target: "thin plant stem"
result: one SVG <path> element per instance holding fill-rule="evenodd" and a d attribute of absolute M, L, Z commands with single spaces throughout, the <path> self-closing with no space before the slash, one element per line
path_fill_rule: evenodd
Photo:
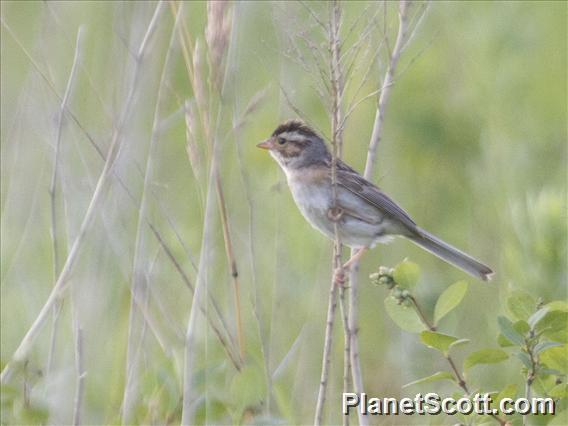
<path fill-rule="evenodd" d="M 329 371 L 331 363 L 331 359 L 332 339 L 334 327 L 335 315 L 337 304 L 337 298 L 338 286 L 335 280 L 332 279 L 329 291 L 327 316 L 322 361 L 322 365 L 320 382 L 315 414 L 314 425 L 321 425 L 322 423 L 326 392 L 328 384 L 329 375 Z M 333 264 L 335 268 L 335 258 Z"/>
<path fill-rule="evenodd" d="M 224 40 L 228 45 L 209 46 L 210 52 L 217 60 L 210 60 L 210 75 L 218 78 L 213 82 L 209 82 L 216 88 L 219 101 L 216 106 L 216 121 L 211 120 L 213 108 L 209 106 L 205 108 L 203 103 L 198 107 L 203 108 L 201 112 L 202 125 L 210 152 L 211 159 L 206 188 L 205 205 L 201 250 L 193 300 L 186 330 L 184 354 L 183 379 L 182 413 L 181 424 L 185 425 L 194 424 L 195 413 L 199 399 L 193 381 L 193 372 L 196 368 L 198 308 L 202 302 L 203 293 L 208 294 L 208 268 L 211 263 L 210 258 L 210 252 L 212 248 L 214 207 L 213 192 L 217 192 L 216 178 L 219 172 L 220 152 L 219 141 L 219 130 L 223 109 L 223 103 L 227 78 L 226 67 L 222 65 L 226 49 L 231 51 L 233 37 L 225 31 L 228 27 L 224 21 L 226 10 L 213 9 L 227 7 L 222 3 L 209 3 L 208 8 L 208 18 L 206 30 L 206 37 L 209 31 L 215 32 L 215 40 Z M 199 67 L 195 67 L 193 83 L 198 85 L 203 83 L 196 76 Z M 199 60 L 197 47 L 193 55 Z M 210 123 L 215 123 L 215 129 L 210 128 Z M 207 93 L 212 94 L 211 86 Z M 203 398 L 207 399 L 206 390 Z"/>
<path fill-rule="evenodd" d="M 369 145 L 364 175 L 366 179 L 371 180 L 376 161 L 376 154 L 379 142 L 382 134 L 384 118 L 394 75 L 404 44 L 407 30 L 407 12 L 408 4 L 406 0 L 401 0 L 399 4 L 399 29 L 396 43 L 387 68 L 386 77 L 384 78 L 380 93 L 371 139 Z M 352 337 L 351 346 L 351 361 L 354 390 L 357 393 L 363 393 L 364 391 L 359 351 L 358 333 L 359 327 L 359 283 L 357 273 L 359 261 L 355 261 L 350 272 L 350 295 L 349 328 Z M 360 414 L 359 419 L 360 424 L 368 424 L 367 418 Z M 355 250 L 351 249 L 351 256 L 355 255 Z"/>
<path fill-rule="evenodd" d="M 339 125 L 341 121 L 342 112 L 343 85 L 340 58 L 340 36 L 341 8 L 337 0 L 329 5 L 329 25 L 322 27 L 328 30 L 329 54 L 331 114 L 331 132 L 332 152 L 331 179 L 333 203 L 329 215 L 334 222 L 334 236 L 332 270 L 332 277 L 328 301 L 328 307 L 322 359 L 322 367 L 314 421 L 314 425 L 321 425 L 322 423 L 329 378 L 329 371 L 331 364 L 333 332 L 336 313 L 338 287 L 342 285 L 339 280 L 339 276 L 343 276 L 341 259 L 342 248 L 338 231 L 338 222 L 341 218 L 342 213 L 337 204 L 337 162 L 342 153 L 342 140 L 343 132 Z M 349 340 L 349 328 L 344 326 L 345 340 Z M 351 345 L 346 345 L 344 349 L 349 350 Z M 344 380 L 344 384 L 348 383 L 348 378 Z M 346 313 L 344 308 L 341 313 Z M 346 353 L 347 358 L 350 354 Z"/>
<path fill-rule="evenodd" d="M 340 309 L 343 322 L 344 334 L 344 357 L 343 380 L 343 393 L 348 393 L 351 389 L 351 334 L 349 328 L 349 307 L 348 300 L 345 299 L 348 292 L 344 285 L 339 290 L 339 297 Z M 349 426 L 349 415 L 343 415 L 343 426 Z"/>
<path fill-rule="evenodd" d="M 78 234 L 73 243 L 56 282 L 51 292 L 38 315 L 26 333 L 11 359 L 5 366 L 0 376 L 0 382 L 5 383 L 10 380 L 16 364 L 26 359 L 33 345 L 45 323 L 49 313 L 67 288 L 70 276 L 78 257 L 101 201 L 102 195 L 107 186 L 119 149 L 122 144 L 122 134 L 124 126 L 129 116 L 131 106 L 139 81 L 140 64 L 145 56 L 148 42 L 156 27 L 162 5 L 161 1 L 157 6 L 136 54 L 136 64 L 132 83 L 124 105 L 118 125 L 113 134 L 112 140 L 106 156 L 104 165 L 99 177 L 94 191 L 82 221 Z"/>
<path fill-rule="evenodd" d="M 238 372 L 242 367 L 241 362 L 238 357 L 234 353 L 227 339 L 224 334 L 228 334 L 226 324 L 224 327 L 225 333 L 216 325 L 206 306 L 203 303 L 200 307 L 201 312 L 205 315 L 210 325 L 234 367 Z M 195 292 L 194 287 L 189 278 L 173 254 L 173 253 L 156 229 L 152 224 L 148 224 L 155 237 L 174 266 L 180 275 L 185 284 L 190 290 L 193 296 Z M 213 298 L 210 297 L 210 302 L 218 316 L 221 323 L 225 324 L 218 305 Z"/>
<path fill-rule="evenodd" d="M 420 319 L 427 328 L 431 331 L 436 331 L 436 327 L 429 321 L 423 312 L 422 308 L 420 306 L 414 296 L 409 296 L 410 301 L 412 302 L 415 309 Z"/>
<path fill-rule="evenodd" d="M 443 355 L 450 366 L 454 375 L 455 380 L 459 387 L 463 390 L 466 395 L 470 395 L 469 387 L 467 383 L 457 367 L 453 359 L 450 354 Z M 435 332 L 437 328 L 431 324 L 434 324 L 428 320 L 418 302 L 414 296 L 410 296 L 409 298 L 415 311 L 426 328 L 430 331 Z M 502 426 L 508 425 L 508 422 L 495 414 L 488 414 Z"/>
<path fill-rule="evenodd" d="M 364 177 L 369 180 L 372 178 L 373 173 L 376 163 L 376 156 L 378 147 L 382 136 L 384 119 L 388 102 L 393 85 L 393 82 L 396 70 L 401 54 L 406 43 L 408 28 L 408 14 L 409 2 L 406 0 L 399 1 L 399 23 L 398 32 L 394 48 L 391 54 L 387 69 L 380 92 L 373 128 L 371 139 L 369 145 L 367 158 L 364 173 Z"/>
<path fill-rule="evenodd" d="M 76 374 L 75 393 L 73 405 L 73 419 L 72 424 L 75 426 L 81 424 L 81 410 L 84 397 L 84 385 L 86 374 L 84 364 L 84 343 L 83 330 L 80 325 L 77 317 L 73 320 L 74 326 L 75 348 L 75 364 Z"/>
<path fill-rule="evenodd" d="M 214 156 L 212 160 L 211 169 L 209 179 L 209 186 L 206 197 L 205 216 L 199 264 L 193 300 L 189 317 L 185 339 L 184 363 L 182 417 L 181 422 L 182 425 L 189 425 L 194 423 L 195 410 L 196 408 L 193 402 L 194 397 L 197 393 L 192 383 L 192 374 L 195 364 L 195 355 L 197 319 L 198 308 L 201 304 L 202 294 L 206 289 L 208 279 L 207 272 L 212 234 L 212 223 L 214 203 L 212 194 L 214 186 L 214 171 L 216 161 Z"/>
<path fill-rule="evenodd" d="M 143 231 L 147 214 L 147 190 L 152 172 L 152 161 L 159 133 L 158 127 L 166 77 L 171 54 L 173 49 L 177 26 L 181 13 L 176 16 L 170 39 L 170 43 L 165 56 L 159 82 L 149 147 L 147 155 L 145 171 L 139 210 L 132 269 L 131 298 L 129 320 L 126 365 L 126 377 L 122 407 L 122 423 L 130 423 L 138 379 L 138 375 L 135 371 L 137 365 L 138 351 L 134 352 L 135 321 L 138 308 L 137 298 L 143 293 L 147 297 L 149 283 L 142 272 L 143 266 L 142 252 L 144 244 Z M 138 337 L 140 343 L 142 338 Z"/>
<path fill-rule="evenodd" d="M 358 334 L 359 330 L 359 293 L 358 288 L 359 282 L 358 277 L 359 261 L 355 261 L 350 269 L 349 280 L 350 301 L 349 314 L 349 330 L 351 338 L 351 370 L 354 392 L 361 394 L 364 390 L 362 370 L 360 360 L 360 355 Z M 359 425 L 368 425 L 368 417 L 358 412 Z M 356 249 L 351 249 L 351 256 L 355 255 Z"/>
<path fill-rule="evenodd" d="M 529 402 L 532 397 L 532 384 L 536 376 L 536 372 L 538 364 L 538 362 L 533 352 L 533 347 L 527 340 L 526 345 L 527 353 L 529 357 L 530 367 L 527 372 L 527 376 L 525 384 L 525 397 Z M 528 415 L 525 415 L 522 422 L 524 426 L 528 425 Z M 529 339 L 534 339 L 534 332 L 531 328 Z"/>
<path fill-rule="evenodd" d="M 59 248 L 57 221 L 57 186 L 59 179 L 59 165 L 63 124 L 68 101 L 71 94 L 77 72 L 78 65 L 80 61 L 80 55 L 83 27 L 79 27 L 76 39 L 74 58 L 64 94 L 60 104 L 58 119 L 54 158 L 54 163 L 52 176 L 49 190 L 51 209 L 51 230 L 53 257 L 53 280 L 55 284 L 60 269 Z M 54 304 L 52 326 L 46 371 L 46 378 L 50 374 L 52 367 L 53 360 L 56 344 L 58 328 L 58 322 L 62 307 L 61 300 Z"/>
<path fill-rule="evenodd" d="M 242 323 L 241 310 L 241 301 L 240 292 L 239 275 L 230 232 L 225 198 L 219 172 L 217 171 L 215 178 L 216 189 L 219 206 L 227 259 L 230 273 L 232 278 L 234 295 L 237 334 L 240 358 L 244 360 L 245 354 L 245 343 Z"/>

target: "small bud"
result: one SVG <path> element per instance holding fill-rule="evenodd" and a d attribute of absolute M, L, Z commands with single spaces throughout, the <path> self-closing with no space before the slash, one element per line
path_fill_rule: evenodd
<path fill-rule="evenodd" d="M 387 267 L 381 266 L 378 272 L 371 275 L 371 278 L 376 285 L 384 285 L 388 287 L 386 288 L 392 289 L 395 285 L 394 278 L 393 280 L 392 274 L 393 270 Z"/>
<path fill-rule="evenodd" d="M 380 274 L 377 272 L 374 273 L 370 274 L 369 278 L 370 278 L 372 284 L 377 285 L 383 284 L 380 281 Z"/>

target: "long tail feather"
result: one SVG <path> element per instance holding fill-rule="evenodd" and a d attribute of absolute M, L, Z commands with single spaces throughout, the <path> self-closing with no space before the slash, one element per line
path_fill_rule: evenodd
<path fill-rule="evenodd" d="M 459 268 L 473 276 L 481 279 L 485 281 L 491 280 L 493 272 L 489 267 L 483 264 L 467 254 L 421 229 L 418 229 L 416 234 L 406 237 L 415 243 L 443 260 Z"/>

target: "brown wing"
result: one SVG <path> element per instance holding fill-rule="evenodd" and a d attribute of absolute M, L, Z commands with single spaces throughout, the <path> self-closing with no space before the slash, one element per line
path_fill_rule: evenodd
<path fill-rule="evenodd" d="M 395 219 L 400 221 L 404 225 L 410 229 L 415 230 L 417 226 L 408 214 L 400 206 L 384 193 L 376 186 L 361 176 L 353 169 L 341 161 L 337 162 L 337 179 L 338 185 L 342 187 L 371 204 L 382 212 Z"/>

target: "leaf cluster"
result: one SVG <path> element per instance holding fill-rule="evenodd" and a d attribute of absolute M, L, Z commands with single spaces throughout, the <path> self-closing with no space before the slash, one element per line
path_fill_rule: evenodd
<path fill-rule="evenodd" d="M 520 291 L 512 291 L 506 302 L 509 316 L 499 315 L 496 319 L 500 332 L 497 341 L 500 348 L 484 348 L 466 354 L 460 369 L 452 357 L 456 348 L 469 344 L 469 339 L 442 333 L 438 328 L 443 319 L 460 305 L 467 293 L 468 282 L 459 281 L 451 285 L 439 295 L 434 306 L 433 320 L 429 320 L 413 293 L 419 281 L 420 269 L 415 263 L 405 260 L 392 268 L 382 267 L 369 277 L 374 284 L 387 287 L 389 294 L 384 301 L 385 310 L 396 325 L 405 331 L 418 334 L 423 345 L 439 352 L 448 362 L 450 368 L 413 381 L 403 387 L 442 381 L 450 381 L 460 388 L 466 395 L 481 392 L 481 388 L 472 392 L 468 383 L 471 369 L 476 366 L 501 363 L 514 357 L 522 362 L 520 372 L 526 381 L 524 396 L 520 394 L 516 383 L 511 383 L 496 392 L 486 392 L 491 394 L 494 408 L 502 398 L 524 397 L 530 399 L 534 392 L 537 396 L 554 398 L 556 405 L 561 411 L 565 409 L 568 392 L 566 381 L 568 362 L 568 303 L 561 301 L 554 301 L 546 304 L 533 298 L 530 294 Z M 561 415 L 540 417 L 544 424 L 557 418 L 565 418 Z M 484 423 L 487 418 L 467 419 L 467 423 Z M 497 416 L 492 417 L 501 424 L 508 422 Z"/>

